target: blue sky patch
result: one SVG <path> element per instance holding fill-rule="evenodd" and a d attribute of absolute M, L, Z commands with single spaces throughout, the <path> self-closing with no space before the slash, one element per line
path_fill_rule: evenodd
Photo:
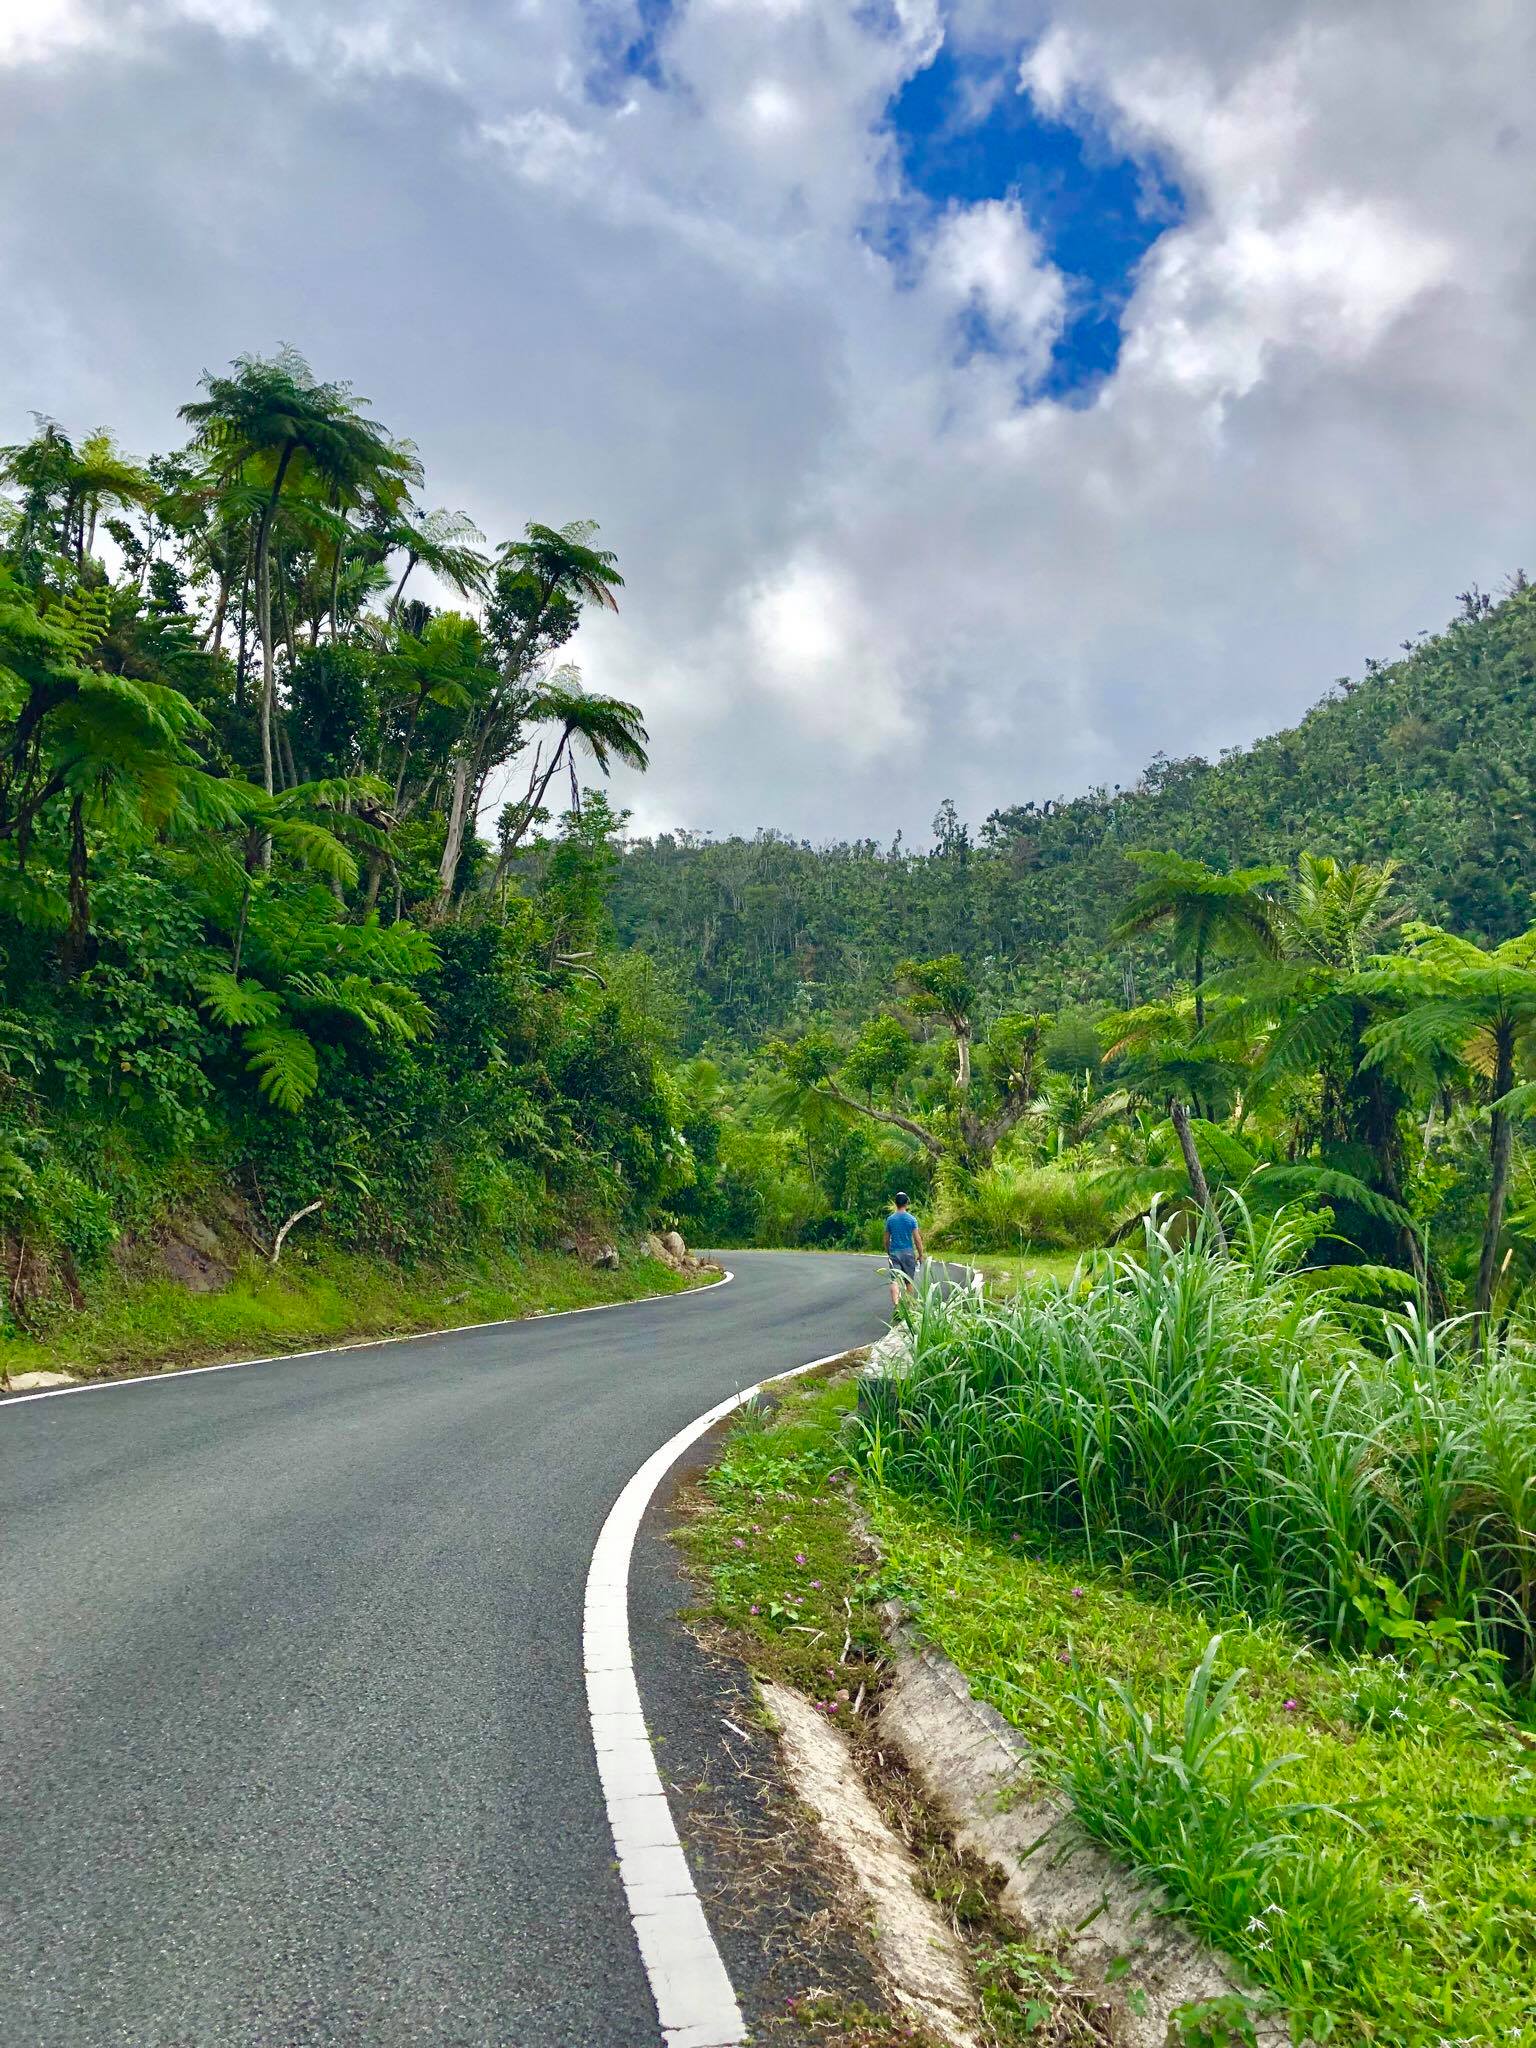
<path fill-rule="evenodd" d="M 958 60 L 944 44 L 931 63 L 909 80 L 889 107 L 888 117 L 909 186 L 926 211 L 1004 197 L 1017 197 L 1049 256 L 1068 276 L 1071 311 L 1043 387 L 1048 395 L 1084 401 L 1117 364 L 1121 341 L 1121 319 L 1135 267 L 1155 239 L 1185 216 L 1185 198 L 1160 166 L 1119 155 L 1104 136 L 1040 117 L 1028 95 L 1018 90 L 1015 68 Z M 916 223 L 889 223 L 888 240 L 898 251 Z"/>
<path fill-rule="evenodd" d="M 636 0 L 632 20 L 599 22 L 594 39 L 594 59 L 586 80 L 587 95 L 599 104 L 615 104 L 626 98 L 630 81 L 638 78 L 659 89 L 665 85 L 659 55 L 661 42 L 674 10 L 675 0 Z"/>

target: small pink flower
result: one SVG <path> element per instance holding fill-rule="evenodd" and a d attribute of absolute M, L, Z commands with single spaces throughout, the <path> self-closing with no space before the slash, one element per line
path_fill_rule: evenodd
<path fill-rule="evenodd" d="M 1071 1589 L 1071 1597 L 1075 1600 L 1081 1600 L 1084 1596 L 1084 1589 L 1079 1586 Z"/>
<path fill-rule="evenodd" d="M 1284 1703 L 1283 1710 L 1289 1713 L 1299 1711 L 1300 1704 L 1297 1699 L 1287 1699 Z"/>
<path fill-rule="evenodd" d="M 809 1561 L 804 1553 L 796 1553 L 794 1561 L 798 1565 L 804 1566 Z"/>
<path fill-rule="evenodd" d="M 738 1535 L 731 1539 L 735 1548 L 746 1549 L 746 1544 L 745 1539 Z"/>
<path fill-rule="evenodd" d="M 822 1583 L 820 1580 L 810 1581 L 811 1588 L 817 1590 L 821 1589 Z"/>
<path fill-rule="evenodd" d="M 1012 1543 L 1018 1543 L 1021 1539 L 1020 1532 L 1013 1532 L 1008 1539 Z"/>
<path fill-rule="evenodd" d="M 1058 1653 L 1057 1661 L 1064 1664 L 1070 1664 L 1070 1653 L 1064 1650 Z"/>
<path fill-rule="evenodd" d="M 751 1605 L 749 1610 L 751 1614 L 756 1615 L 760 1613 L 760 1608 L 758 1604 L 755 1603 Z"/>

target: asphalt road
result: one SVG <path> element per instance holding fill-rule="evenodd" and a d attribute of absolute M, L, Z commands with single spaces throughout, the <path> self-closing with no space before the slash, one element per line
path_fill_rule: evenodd
<path fill-rule="evenodd" d="M 651 2048 L 657 2031 L 617 1876 L 589 1738 L 580 1646 L 583 1579 L 606 1509 L 645 1455 L 708 1406 L 753 1380 L 879 1334 L 884 1297 L 870 1257 L 733 1253 L 734 1284 L 707 1294 L 0 1407 L 0 2039 L 7 2048 L 294 2048 L 306 2043 L 465 2044 L 484 2048 Z"/>

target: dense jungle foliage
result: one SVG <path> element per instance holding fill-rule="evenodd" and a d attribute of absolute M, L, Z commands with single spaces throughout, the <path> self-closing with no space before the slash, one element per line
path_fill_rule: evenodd
<path fill-rule="evenodd" d="M 699 1050 L 682 1083 L 722 1117 L 710 1181 L 679 1198 L 711 1225 L 781 1242 L 873 1244 L 890 1194 L 905 1185 L 938 1221 L 937 1241 L 970 1249 L 1091 1248 L 1132 1227 L 1154 1201 L 1208 1213 L 1218 1236 L 1229 1192 L 1266 1211 L 1300 1197 L 1327 1227 L 1314 1256 L 1350 1269 L 1340 1283 L 1380 1295 L 1427 1288 L 1435 1308 L 1514 1298 L 1536 1272 L 1536 1188 L 1519 1136 L 1536 995 L 1530 707 L 1536 654 L 1536 595 L 1518 575 L 1500 602 L 1469 590 L 1448 630 L 1335 690 L 1296 728 L 1215 763 L 1158 761 L 1135 788 L 993 814 L 976 842 L 947 805 L 928 853 L 784 841 L 648 841 L 627 850 L 614 883 L 617 925 L 674 983 L 680 1027 Z"/>
<path fill-rule="evenodd" d="M 352 394 L 287 353 L 204 376 L 180 449 L 135 464 L 101 431 L 76 441 L 51 420 L 0 453 L 0 1184 L 8 1315 L 23 1328 L 172 1214 L 216 1211 L 270 1255 L 296 1215 L 343 1247 L 409 1259 L 671 1222 L 713 1243 L 872 1245 L 891 1194 L 910 1188 L 941 1244 L 1012 1252 L 1110 1243 L 1154 1207 L 1226 1230 L 1235 1198 L 1261 1214 L 1301 1199 L 1318 1222 L 1315 1255 L 1361 1300 L 1423 1291 L 1435 1309 L 1512 1303 L 1536 1272 L 1536 1190 L 1521 1141 L 1536 1004 L 1531 706 L 1536 596 L 1519 576 L 1499 602 L 1469 590 L 1452 625 L 1330 693 L 1297 728 L 1215 762 L 1158 760 L 1135 787 L 994 813 L 976 838 L 946 804 L 930 851 L 669 838 L 626 845 L 623 818 L 579 768 L 647 765 L 639 708 L 585 691 L 567 654 L 585 608 L 617 606 L 623 577 L 590 523 L 538 525 L 493 549 L 464 513 L 423 508 L 420 460 Z M 459 604 L 432 607 L 410 590 L 422 570 Z"/>
<path fill-rule="evenodd" d="M 1136 881 L 1132 850 L 1168 847 L 1221 868 L 1294 859 L 1303 850 L 1326 850 L 1342 860 L 1397 860 L 1399 897 L 1413 914 L 1488 941 L 1526 929 L 1536 882 L 1536 736 L 1531 721 L 1536 609 L 1520 576 L 1504 602 L 1468 590 L 1452 625 L 1353 681 L 1342 677 L 1299 725 L 1211 761 L 1158 757 L 1135 785 L 996 810 L 975 835 L 946 802 L 935 819 L 929 851 L 831 839 L 818 847 L 770 833 L 718 840 L 678 833 L 631 845 L 615 884 L 618 935 L 674 969 L 694 1047 L 753 1041 L 813 1012 L 858 1021 L 884 1002 L 900 960 L 958 952 L 976 975 L 1001 974 L 1040 1007 L 1134 1001 L 1139 989 L 1159 987 L 1167 950 L 1115 938 L 1120 905 Z"/>
<path fill-rule="evenodd" d="M 586 606 L 616 606 L 623 579 L 589 523 L 539 525 L 491 550 L 464 514 L 422 508 L 420 461 L 354 394 L 287 355 L 239 360 L 182 407 L 186 444 L 140 465 L 99 431 L 76 441 L 50 419 L 0 454 L 0 1216 L 7 1261 L 6 1313 L 22 1329 L 80 1294 L 116 1246 L 149 1240 L 170 1213 L 217 1215 L 269 1253 L 295 1213 L 309 1210 L 336 1244 L 407 1258 L 636 1225 L 694 1172 L 642 965 L 603 958 L 605 889 L 623 817 L 579 781 L 580 763 L 645 765 L 646 732 L 635 705 L 586 693 L 565 655 Z M 408 588 L 424 568 L 466 608 L 433 609 Z M 493 841 L 475 828 L 495 792 L 503 795 Z"/>

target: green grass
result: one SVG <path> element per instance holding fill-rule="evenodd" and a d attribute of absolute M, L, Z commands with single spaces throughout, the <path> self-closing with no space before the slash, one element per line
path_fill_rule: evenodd
<path fill-rule="evenodd" d="M 1057 1165 L 1033 1166 L 1002 1161 L 973 1178 L 942 1190 L 932 1233 L 936 1248 L 967 1243 L 1000 1252 L 1052 1249 L 1074 1251 L 1103 1244 L 1121 1219 L 1124 1211 L 1095 1176 Z"/>
<path fill-rule="evenodd" d="M 1219 1885 L 1184 1900 L 1198 1923 L 1322 2036 L 1354 2043 L 1536 2043 L 1536 1744 L 1525 1732 L 1382 1658 L 1342 1659 L 1318 1654 L 1278 1623 L 1258 1628 L 1237 1617 L 1223 1629 L 1217 1674 L 1242 1671 L 1232 1710 L 1264 1763 L 1295 1755 L 1268 1791 L 1275 1806 L 1300 1802 L 1339 1809 L 1291 1819 L 1292 1846 L 1274 1874 L 1279 1912 L 1228 1912 Z M 1195 1607 L 1128 1589 L 1115 1575 L 1019 1554 L 1021 1546 L 956 1530 L 935 1507 L 867 1489 L 864 1502 L 888 1565 L 920 1627 L 1035 1747 L 1043 1777 L 1060 1781 L 1083 1756 L 1086 1699 L 1124 1733 L 1119 1683 L 1146 1707 L 1180 1693 L 1210 1640 L 1210 1617 Z M 1181 1857 L 1193 1863 L 1186 1810 L 1140 1860 L 1180 1890 Z M 1090 1760 L 1089 1789 L 1105 1802 L 1106 1786 Z M 1083 1816 L 1108 1833 L 1104 1809 Z"/>
<path fill-rule="evenodd" d="M 724 1451 L 704 1482 L 707 1511 L 692 1519 L 679 1537 L 685 1554 L 708 1586 L 713 1617 L 750 1640 L 753 1664 L 803 1691 L 832 1716 L 843 1716 L 881 1654 L 882 1635 L 852 1526 L 853 1465 L 838 1429 L 851 1401 L 851 1383 L 817 1374 L 788 1384 L 772 1417 L 746 1410 L 727 1435 Z"/>
<path fill-rule="evenodd" d="M 928 1295 L 917 1310 L 913 1370 L 885 1384 L 867 1461 L 881 1483 L 935 1500 L 961 1525 L 1027 1533 L 1048 1551 L 1070 1552 L 1256 1618 L 1280 1617 L 1338 1649 L 1374 1648 L 1382 1638 L 1444 1665 L 1482 1655 L 1516 1687 L 1536 1676 L 1536 1350 L 1517 1339 L 1470 1356 L 1463 1334 L 1400 1317 L 1381 1324 L 1382 1349 L 1366 1349 L 1287 1268 L 1293 1246 L 1283 1221 L 1256 1227 L 1240 1255 L 1215 1259 L 1198 1242 L 1178 1248 L 1150 1229 L 1142 1255 L 1099 1259 L 1075 1284 L 1042 1283 L 1001 1302 Z"/>
<path fill-rule="evenodd" d="M 798 1686 L 858 1737 L 853 1706 L 876 1685 L 881 1643 L 876 1602 L 897 1590 L 924 1631 L 1033 1745 L 1043 1783 L 1074 1786 L 1083 1818 L 1126 1857 L 1161 1876 L 1194 1921 L 1312 2029 L 1314 2039 L 1405 2048 L 1536 2043 L 1536 1738 L 1444 1679 L 1381 1656 L 1336 1657 L 1313 1648 L 1285 1624 L 1222 1616 L 1216 1679 L 1242 1672 L 1222 1725 L 1230 1734 L 1196 1765 L 1188 1798 L 1157 1760 L 1179 1750 L 1182 1695 L 1213 1634 L 1208 1608 L 1132 1585 L 1118 1572 L 1029 1554 L 1025 1543 L 957 1529 L 937 1503 L 897 1496 L 854 1474 L 846 1426 L 854 1391 L 847 1377 L 795 1384 L 776 1418 L 738 1425 L 701 1488 L 681 1541 L 704 1586 L 705 1611 L 755 1668 Z M 983 1907 L 981 1957 L 997 1960 L 988 2006 L 997 2039 L 1027 2038 L 1025 2017 L 1061 1994 L 1038 1957 L 1033 1991 Z M 1160 1735 L 1151 1769 L 1133 1769 L 1130 1719 L 1121 1687 Z M 854 1529 L 857 1505 L 879 1541 L 882 1562 L 864 1553 Z"/>
<path fill-rule="evenodd" d="M 1007 1296 L 1047 1280 L 1069 1281 L 1081 1261 L 1092 1257 L 1092 1253 L 1032 1248 L 1019 1254 L 949 1251 L 941 1255 L 948 1260 L 969 1265 L 982 1273 L 989 1292 Z"/>
<path fill-rule="evenodd" d="M 544 1252 L 406 1270 L 383 1261 L 325 1247 L 289 1255 L 276 1270 L 250 1259 L 217 1291 L 196 1294 L 168 1279 L 107 1278 L 82 1310 L 60 1312 L 45 1334 L 0 1339 L 0 1373 L 64 1369 L 86 1377 L 111 1377 L 479 1322 L 492 1321 L 687 1290 L 695 1281 L 648 1257 L 627 1259 L 619 1271 L 596 1270 L 583 1259 Z"/>

